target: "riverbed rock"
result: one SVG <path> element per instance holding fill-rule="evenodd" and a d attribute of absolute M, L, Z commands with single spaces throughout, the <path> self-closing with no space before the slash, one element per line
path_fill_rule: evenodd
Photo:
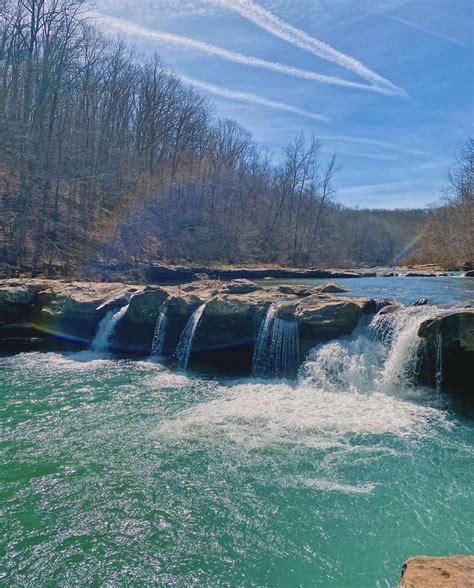
<path fill-rule="evenodd" d="M 389 304 L 385 306 L 381 309 L 379 310 L 379 314 L 383 315 L 384 314 L 391 314 L 397 311 L 401 308 L 401 305 L 400 305 L 396 303 L 392 304 Z"/>
<path fill-rule="evenodd" d="M 462 556 L 435 557 L 421 556 L 410 558 L 403 564 L 401 578 L 398 588 L 474 588 L 474 556 L 470 555 Z"/>
<path fill-rule="evenodd" d="M 350 289 L 333 282 L 327 282 L 316 286 L 313 288 L 319 292 L 326 293 L 342 293 L 350 291 L 348 290 Z"/>
<path fill-rule="evenodd" d="M 474 270 L 469 270 L 464 273 L 464 277 L 474 277 Z"/>
<path fill-rule="evenodd" d="M 447 388 L 457 389 L 472 393 L 472 366 L 474 362 L 474 308 L 458 308 L 447 312 L 435 318 L 424 321 L 419 327 L 418 335 L 426 341 L 424 363 L 421 369 L 421 378 L 432 385 L 441 353 L 442 377 L 442 385 Z"/>
<path fill-rule="evenodd" d="M 177 292 L 176 287 L 147 286 L 141 291 L 132 295 L 129 299 L 129 305 L 127 311 L 122 319 L 117 325 L 112 344 L 117 350 L 140 352 L 145 354 L 150 350 L 156 322 L 165 303 L 170 297 Z"/>
<path fill-rule="evenodd" d="M 206 303 L 193 343 L 193 353 L 214 353 L 218 350 L 242 350 L 249 364 L 258 333 L 270 305 L 278 303 L 278 318 L 300 324 L 302 356 L 318 342 L 350 333 L 356 326 L 360 316 L 365 313 L 375 313 L 383 302 L 377 303 L 372 299 L 363 297 L 345 298 L 333 296 L 332 290 L 345 291 L 343 287 L 330 283 L 314 286 L 295 284 L 262 286 L 243 278 L 232 281 L 202 280 L 182 285 L 154 286 L 135 286 L 119 283 L 67 282 L 49 280 L 15 280 L 0 284 L 0 306 L 11 316 L 15 315 L 39 336 L 53 336 L 85 346 L 90 344 L 102 319 L 109 313 L 114 313 L 126 306 L 126 312 L 116 326 L 108 347 L 113 351 L 145 355 L 150 352 L 155 327 L 161 312 L 166 315 L 168 324 L 163 349 L 165 355 L 173 355 L 186 324 L 195 310 Z M 0 339 L 4 339 L 6 330 L 1 330 Z M 226 351 L 230 358 L 234 352 Z"/>
<path fill-rule="evenodd" d="M 22 285 L 8 285 L 0 289 L 0 322 L 11 322 L 21 320 L 25 315 L 31 311 L 35 303 L 37 295 L 36 289 L 31 286 L 26 284 Z"/>
<path fill-rule="evenodd" d="M 428 299 L 424 298 L 419 298 L 421 299 L 418 299 L 412 303 L 412 306 L 423 306 L 428 304 Z"/>
<path fill-rule="evenodd" d="M 262 287 L 247 279 L 241 279 L 236 279 L 226 284 L 220 291 L 225 291 L 230 294 L 247 294 L 261 289 Z"/>
<path fill-rule="evenodd" d="M 352 333 L 357 325 L 362 313 L 362 307 L 352 300 L 345 298 L 327 300 L 315 295 L 302 299 L 295 307 L 294 316 L 299 325 L 300 347 L 304 357 L 316 343 Z"/>

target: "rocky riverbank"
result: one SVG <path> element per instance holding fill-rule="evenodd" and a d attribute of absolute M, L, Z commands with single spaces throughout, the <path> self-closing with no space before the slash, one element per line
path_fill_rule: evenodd
<path fill-rule="evenodd" d="M 149 356 L 160 317 L 165 317 L 167 329 L 160 334 L 160 355 L 171 357 L 175 354 L 182 334 L 191 317 L 199 309 L 199 327 L 193 335 L 191 360 L 197 363 L 206 364 L 232 372 L 249 373 L 260 329 L 269 312 L 270 306 L 274 308 L 273 316 L 283 336 L 286 328 L 291 329 L 298 348 L 298 356 L 301 362 L 316 344 L 352 333 L 363 315 L 374 314 L 386 305 L 389 312 L 398 312 L 392 300 L 375 300 L 370 298 L 345 296 L 345 287 L 331 282 L 312 287 L 303 284 L 261 285 L 246 279 L 230 280 L 201 280 L 181 285 L 138 285 L 118 283 L 84 282 L 32 279 L 0 280 L 0 347 L 9 350 L 21 349 L 84 348 L 90 346 L 102 321 L 120 310 L 120 317 L 107 341 L 107 347 L 111 352 Z M 438 384 L 436 373 L 441 361 L 443 366 L 443 387 L 463 388 L 470 379 L 474 354 L 474 308 L 462 307 L 423 322 L 418 333 L 426 342 L 420 364 L 420 379 L 431 385 Z"/>

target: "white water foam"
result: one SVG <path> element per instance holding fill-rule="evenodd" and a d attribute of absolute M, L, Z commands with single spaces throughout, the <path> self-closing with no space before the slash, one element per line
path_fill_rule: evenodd
<path fill-rule="evenodd" d="M 285 485 L 293 485 L 300 488 L 302 486 L 320 491 L 333 492 L 338 492 L 346 494 L 371 494 L 376 487 L 376 484 L 370 483 L 355 485 L 346 484 L 328 479 L 310 478 L 306 478 L 302 476 L 297 476 L 289 480 Z"/>
<path fill-rule="evenodd" d="M 341 393 L 356 392 L 362 394 L 377 392 L 402 396 L 406 392 L 413 393 L 416 373 L 422 341 L 417 335 L 420 324 L 425 320 L 437 315 L 441 312 L 432 306 L 402 308 L 393 313 L 376 315 L 368 327 L 361 325 L 351 336 L 316 347 L 302 369 L 303 379 L 309 384 L 313 384 L 319 389 Z"/>
<path fill-rule="evenodd" d="M 352 336 L 318 346 L 303 367 L 299 384 L 293 387 L 286 383 L 278 382 L 265 383 L 251 382 L 220 389 L 216 398 L 180 412 L 173 420 L 162 423 L 157 433 L 174 437 L 188 437 L 211 438 L 217 433 L 223 434 L 235 442 L 251 446 L 257 446 L 275 443 L 287 443 L 312 447 L 344 447 L 348 442 L 348 436 L 389 434 L 399 436 L 422 436 L 436 434 L 436 428 L 451 426 L 445 412 L 427 402 L 429 394 L 414 384 L 412 377 L 420 342 L 417 334 L 419 323 L 437 312 L 433 307 L 404 308 L 386 318 L 376 317 L 369 326 L 360 326 Z M 384 342 L 377 338 L 377 328 L 391 322 L 390 343 Z"/>

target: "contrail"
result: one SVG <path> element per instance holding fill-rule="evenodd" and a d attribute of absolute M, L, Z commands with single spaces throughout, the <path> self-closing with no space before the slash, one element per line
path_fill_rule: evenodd
<path fill-rule="evenodd" d="M 407 154 L 423 156 L 428 154 L 423 151 L 402 146 L 396 143 L 363 137 L 355 137 L 344 135 L 318 135 L 318 137 L 324 140 L 354 143 L 377 147 L 381 147 L 402 153 L 407 153 Z"/>
<path fill-rule="evenodd" d="M 357 60 L 335 49 L 329 45 L 313 37 L 284 21 L 267 10 L 250 0 L 210 0 L 216 4 L 222 6 L 239 14 L 270 33 L 300 48 L 326 60 L 333 62 L 351 71 L 376 86 L 391 90 L 392 94 L 403 96 L 407 95 L 405 91 L 365 66 Z"/>
<path fill-rule="evenodd" d="M 133 36 L 144 38 L 163 43 L 177 45 L 195 50 L 209 55 L 213 55 L 226 60 L 303 79 L 379 93 L 386 95 L 400 94 L 401 93 L 390 88 L 355 82 L 332 76 L 327 76 L 303 69 L 246 55 L 228 50 L 212 44 L 187 37 L 150 29 L 126 20 L 101 14 L 95 11 L 90 11 L 89 15 L 95 18 L 106 30 L 120 32 Z"/>
<path fill-rule="evenodd" d="M 330 119 L 324 116 L 288 104 L 270 100 L 262 96 L 255 94 L 241 91 L 237 91 L 207 83 L 184 75 L 178 75 L 182 81 L 202 90 L 227 98 L 262 105 L 266 107 L 289 112 L 317 120 L 328 122 Z"/>
<path fill-rule="evenodd" d="M 425 33 L 439 38 L 451 43 L 453 43 L 464 48 L 469 47 L 464 43 L 451 37 L 416 24 L 410 21 L 394 16 L 386 15 L 389 19 L 405 25 L 414 29 Z"/>

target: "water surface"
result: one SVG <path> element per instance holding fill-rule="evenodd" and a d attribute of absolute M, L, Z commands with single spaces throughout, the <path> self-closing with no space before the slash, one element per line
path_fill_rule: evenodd
<path fill-rule="evenodd" d="M 94 358 L 89 354 L 26 353 L 0 358 L 0 394 L 2 426 L 1 505 L 2 557 L 1 582 L 6 585 L 80 585 L 361 586 L 395 586 L 403 560 L 413 554 L 463 554 L 472 551 L 473 490 L 472 479 L 474 429 L 471 420 L 437 391 L 413 387 L 408 377 L 416 347 L 416 323 L 430 310 L 409 309 L 388 346 L 365 324 L 352 336 L 317 347 L 307 360 L 297 382 L 242 380 L 233 382 L 175 373 L 155 362 Z"/>

